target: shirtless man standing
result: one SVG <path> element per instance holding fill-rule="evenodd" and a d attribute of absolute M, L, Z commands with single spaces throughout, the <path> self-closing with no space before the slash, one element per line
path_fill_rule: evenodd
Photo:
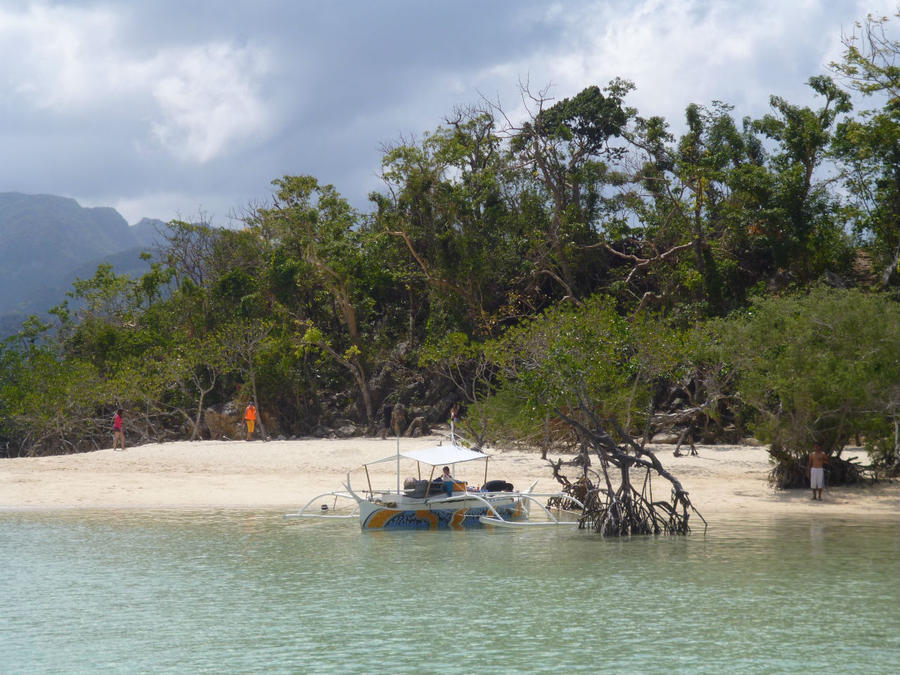
<path fill-rule="evenodd" d="M 814 451 L 809 454 L 807 468 L 807 472 L 810 482 L 810 486 L 813 492 L 813 500 L 822 500 L 822 493 L 824 486 L 824 465 L 829 462 L 829 458 L 823 450 L 820 443 L 814 444 Z"/>

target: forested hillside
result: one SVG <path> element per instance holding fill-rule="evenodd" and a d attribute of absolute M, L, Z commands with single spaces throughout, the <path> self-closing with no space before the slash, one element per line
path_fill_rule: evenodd
<path fill-rule="evenodd" d="M 572 440 L 560 417 L 579 410 L 616 421 L 637 437 L 665 431 L 711 440 L 755 434 L 785 456 L 804 453 L 815 439 L 835 450 L 858 437 L 892 464 L 900 446 L 900 268 L 900 78 L 894 65 L 899 44 L 884 37 L 885 23 L 870 22 L 863 40 L 848 40 L 844 62 L 808 81 L 817 103 L 809 108 L 772 96 L 767 116 L 743 120 L 724 102 L 687 107 L 683 133 L 674 134 L 668 121 L 628 105 L 634 84 L 619 79 L 559 101 L 525 88 L 528 115 L 520 120 L 490 102 L 452 111 L 429 135 L 385 148 L 381 169 L 384 184 L 364 213 L 311 175 L 274 179 L 272 202 L 252 209 L 239 231 L 177 221 L 167 225 L 165 247 L 150 272 L 135 280 L 106 265 L 73 287 L 75 305 L 54 307 L 52 322 L 29 321 L 3 348 L 0 420 L 10 454 L 76 451 L 108 446 L 111 411 L 124 406 L 132 440 L 237 436 L 238 410 L 255 399 L 265 435 L 377 433 L 386 406 L 399 407 L 415 429 L 445 421 L 454 402 L 462 403 L 464 428 L 471 441 L 521 441 L 543 447 Z M 870 107 L 854 111 L 851 94 L 863 92 Z"/>
<path fill-rule="evenodd" d="M 47 195 L 28 195 L 17 193 L 0 193 L 0 232 L 4 238 L 0 252 L 0 336 L 5 337 L 31 313 L 42 313 L 62 300 L 76 278 L 92 275 L 99 262 L 111 262 L 122 272 L 144 273 L 149 265 L 140 262 L 140 251 L 153 248 L 159 221 L 145 220 L 132 227 L 112 208 L 83 208 L 73 199 Z"/>

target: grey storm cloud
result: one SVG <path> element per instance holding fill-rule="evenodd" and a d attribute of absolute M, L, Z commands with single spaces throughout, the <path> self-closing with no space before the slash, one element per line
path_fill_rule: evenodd
<path fill-rule="evenodd" d="M 518 86 L 523 80 L 560 98 L 620 76 L 638 85 L 629 100 L 643 115 L 662 114 L 676 127 L 687 103 L 720 100 L 733 104 L 737 116 L 762 114 L 772 93 L 800 103 L 812 102 L 804 83 L 840 54 L 840 35 L 869 12 L 894 13 L 896 0 L 876 0 L 864 5 L 851 0 L 747 3 L 735 0 L 639 0 L 495 1 L 351 0 L 331 3 L 279 0 L 185 2 L 140 0 L 133 2 L 0 2 L 0 56 L 7 67 L 0 84 L 0 190 L 67 195 L 86 205 L 113 205 L 132 223 L 145 216 L 165 219 L 190 217 L 201 209 L 218 223 L 250 203 L 268 199 L 271 180 L 286 174 L 309 174 L 334 185 L 358 207 L 366 208 L 366 194 L 376 187 L 382 145 L 436 128 L 455 106 L 478 103 L 481 97 L 498 98 L 513 111 L 520 105 Z"/>

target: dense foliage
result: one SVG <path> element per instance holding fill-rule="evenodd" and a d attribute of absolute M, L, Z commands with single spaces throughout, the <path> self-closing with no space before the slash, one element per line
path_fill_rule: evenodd
<path fill-rule="evenodd" d="M 151 272 L 136 280 L 103 265 L 93 278 L 79 281 L 48 323 L 32 317 L 0 350 L 0 432 L 10 454 L 76 451 L 108 446 L 111 411 L 123 406 L 132 441 L 236 435 L 237 413 L 249 399 L 258 402 L 265 434 L 320 434 L 343 428 L 375 433 L 385 404 L 401 404 L 427 424 L 445 421 L 453 402 L 462 402 L 474 440 L 516 438 L 547 446 L 566 437 L 558 418 L 589 403 L 597 416 L 614 416 L 636 435 L 680 427 L 713 437 L 754 432 L 782 452 L 801 454 L 815 438 L 835 449 L 859 436 L 892 461 L 898 455 L 900 232 L 900 76 L 892 64 L 900 50 L 885 34 L 889 24 L 870 19 L 846 40 L 845 61 L 808 82 L 819 103 L 805 108 L 773 96 L 767 116 L 737 121 L 727 104 L 689 105 L 679 137 L 662 117 L 643 117 L 626 103 L 634 84 L 617 79 L 560 101 L 523 89 L 527 115 L 519 122 L 494 103 L 457 110 L 422 140 L 404 140 L 384 149 L 381 191 L 371 194 L 371 212 L 354 209 L 335 188 L 306 175 L 275 179 L 272 203 L 250 209 L 240 230 L 176 221 L 168 224 Z M 854 117 L 852 93 L 869 95 L 877 106 Z"/>

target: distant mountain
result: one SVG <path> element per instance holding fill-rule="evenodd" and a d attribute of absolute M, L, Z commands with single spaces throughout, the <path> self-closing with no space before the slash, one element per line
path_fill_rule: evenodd
<path fill-rule="evenodd" d="M 131 232 L 140 246 L 155 248 L 159 241 L 159 228 L 166 225 L 163 221 L 155 219 L 144 218 L 129 228 Z"/>
<path fill-rule="evenodd" d="M 108 207 L 83 208 L 73 199 L 48 195 L 27 195 L 19 193 L 0 193 L 0 337 L 18 329 L 22 320 L 30 314 L 43 314 L 46 310 L 64 300 L 75 279 L 92 277 L 99 263 L 111 263 L 117 273 L 141 274 L 150 267 L 139 258 L 142 251 L 155 252 L 161 221 L 145 219 L 131 227 L 118 212 Z"/>

